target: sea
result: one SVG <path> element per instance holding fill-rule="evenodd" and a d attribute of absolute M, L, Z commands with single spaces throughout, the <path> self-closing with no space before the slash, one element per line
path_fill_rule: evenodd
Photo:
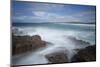
<path fill-rule="evenodd" d="M 12 23 L 12 31 L 15 35 L 20 36 L 18 35 L 22 36 L 27 35 L 31 36 L 38 35 L 40 36 L 42 40 L 48 42 L 47 47 L 40 49 L 36 51 L 26 53 L 14 56 L 12 56 L 11 64 L 12 63 L 14 65 L 26 65 L 35 64 L 33 65 L 38 64 L 48 64 L 49 62 L 45 56 L 45 55 L 58 51 L 63 50 L 67 50 L 67 52 L 66 52 L 68 56 L 69 62 L 71 62 L 71 58 L 78 52 L 74 50 L 77 49 L 81 49 L 91 45 L 95 45 L 96 43 L 95 44 L 96 38 L 96 25 L 94 24 L 78 23 L 61 23 L 63 22 L 55 23 L 50 23 L 52 22 L 46 23 L 37 23 L 33 22 L 35 23 Z M 81 45 L 80 43 L 79 40 L 84 41 Z M 86 42 L 90 43 L 87 45 L 86 45 L 85 41 Z"/>

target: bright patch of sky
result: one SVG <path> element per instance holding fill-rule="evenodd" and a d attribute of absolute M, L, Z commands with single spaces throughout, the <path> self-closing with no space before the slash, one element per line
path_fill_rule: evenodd
<path fill-rule="evenodd" d="M 31 2 L 13 1 L 12 6 L 12 18 L 13 22 L 20 22 L 33 23 L 48 22 L 82 22 L 89 23 L 97 21 L 94 19 L 96 18 L 95 16 L 96 12 L 96 8 L 95 6 L 79 5 L 63 4 L 46 3 Z"/>

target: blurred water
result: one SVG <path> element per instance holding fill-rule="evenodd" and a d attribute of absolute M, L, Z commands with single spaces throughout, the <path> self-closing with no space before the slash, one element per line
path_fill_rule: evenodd
<path fill-rule="evenodd" d="M 95 25 L 93 24 L 75 24 L 59 23 L 36 23 L 28 24 L 22 23 L 24 24 L 14 24 L 12 28 L 12 29 L 16 35 L 29 35 L 31 36 L 36 35 L 40 35 L 42 39 L 43 40 L 51 43 L 53 44 L 48 44 L 50 45 L 45 48 L 39 50 L 35 52 L 32 52 L 29 54 L 26 53 L 25 55 L 17 56 L 18 57 L 13 57 L 13 59 L 11 60 L 13 60 L 12 64 L 22 65 L 27 64 L 44 64 L 48 63 L 48 61 L 45 57 L 46 53 L 47 54 L 61 50 L 65 50 L 69 51 L 67 52 L 69 60 L 70 60 L 72 56 L 76 53 L 74 49 L 79 49 L 80 47 L 80 49 L 85 47 L 89 45 L 86 45 L 86 43 L 80 44 L 81 43 L 76 43 L 78 44 L 77 46 L 75 42 L 70 39 L 69 38 L 69 37 L 73 37 L 77 39 L 85 41 L 90 43 L 90 45 L 96 44 L 95 43 Z M 16 31 L 14 30 L 17 29 Z"/>

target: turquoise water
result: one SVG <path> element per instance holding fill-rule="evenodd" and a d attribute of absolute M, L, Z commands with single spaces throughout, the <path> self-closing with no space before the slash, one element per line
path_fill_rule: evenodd
<path fill-rule="evenodd" d="M 72 24 L 68 23 L 16 23 L 12 25 L 14 26 L 12 27 L 17 27 L 18 29 L 22 29 L 23 31 L 22 32 L 26 34 L 28 33 L 28 35 L 32 34 L 32 33 L 36 32 L 36 29 L 40 30 L 39 29 L 39 28 L 44 29 L 53 30 L 58 31 L 62 31 L 59 33 L 66 32 L 64 31 L 68 32 L 69 35 L 69 31 L 70 32 L 73 32 L 71 33 L 70 34 L 74 34 L 75 32 L 76 35 L 80 35 L 75 37 L 83 38 L 84 40 L 87 39 L 85 40 L 92 42 L 90 43 L 95 44 L 95 24 L 76 24 L 70 23 Z M 53 33 L 49 32 L 47 33 L 51 33 L 51 34 Z M 25 33 L 26 31 L 27 33 Z M 86 36 L 88 37 L 85 37 Z"/>
<path fill-rule="evenodd" d="M 67 29 L 72 30 L 86 31 L 95 31 L 95 24 L 80 24 L 66 23 L 14 23 L 13 26 L 22 27 L 46 27 L 56 29 L 69 30 Z"/>

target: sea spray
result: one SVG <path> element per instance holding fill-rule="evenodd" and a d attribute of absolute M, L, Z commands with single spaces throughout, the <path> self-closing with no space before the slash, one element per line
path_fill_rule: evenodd
<path fill-rule="evenodd" d="M 18 64 L 16 65 L 23 64 L 44 64 L 49 63 L 47 59 L 46 60 L 45 55 L 49 54 L 53 52 L 64 50 L 66 50 L 67 56 L 68 54 L 69 61 L 70 63 L 70 60 L 74 54 L 76 54 L 77 51 L 75 50 L 85 48 L 86 46 L 90 46 L 88 45 L 90 44 L 86 45 L 85 41 L 90 43 L 91 44 L 92 42 L 95 43 L 95 39 L 92 39 L 96 37 L 92 35 L 94 35 L 94 33 L 94 26 L 89 26 L 91 25 L 87 26 L 83 25 L 81 28 L 81 26 L 76 24 L 77 25 L 65 24 L 64 26 L 62 25 L 44 24 L 46 25 L 40 24 L 38 25 L 41 25 L 37 27 L 33 26 L 32 25 L 27 27 L 28 26 L 19 27 L 21 26 L 17 27 L 16 25 L 16 28 L 21 29 L 19 30 L 25 34 L 21 34 L 22 35 L 28 35 L 32 36 L 36 35 L 40 35 L 43 41 L 44 40 L 46 42 L 50 43 L 46 45 L 48 46 L 44 48 L 42 48 L 40 49 L 35 52 L 33 52 L 29 54 L 26 53 L 26 56 L 23 56 L 15 58 L 14 58 L 13 62 L 14 60 L 13 64 Z M 77 41 L 77 43 L 75 42 L 71 39 L 68 37 L 72 37 L 76 39 L 75 41 Z M 84 44 L 82 44 L 78 41 L 82 40 L 82 43 Z M 87 38 L 91 37 L 91 39 L 89 39 Z M 20 34 L 19 32 L 18 35 L 20 35 Z M 89 27 L 93 27 L 93 28 L 91 28 Z M 87 32 L 88 31 L 90 32 Z"/>

